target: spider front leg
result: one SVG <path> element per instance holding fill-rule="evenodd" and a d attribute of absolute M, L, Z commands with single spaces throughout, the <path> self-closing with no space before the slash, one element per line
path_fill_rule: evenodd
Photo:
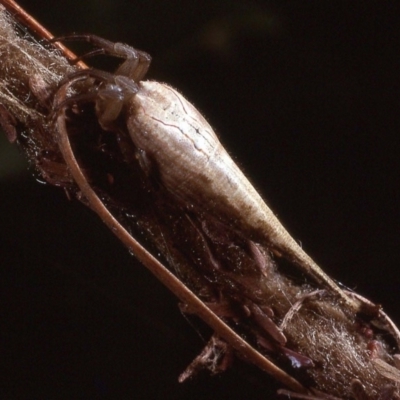
<path fill-rule="evenodd" d="M 115 75 L 119 75 L 127 77 L 136 82 L 138 82 L 143 79 L 147 72 L 151 62 L 151 56 L 145 52 L 136 49 L 128 45 L 117 42 L 116 43 L 92 34 L 73 34 L 73 35 L 58 37 L 51 41 L 85 41 L 97 47 L 98 48 L 76 59 L 77 62 L 86 57 L 104 54 L 121 58 L 126 60 L 115 70 Z"/>

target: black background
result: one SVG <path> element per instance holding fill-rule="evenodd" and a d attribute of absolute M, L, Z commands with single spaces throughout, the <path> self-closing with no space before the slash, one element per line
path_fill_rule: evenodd
<path fill-rule="evenodd" d="M 129 1 L 125 0 L 77 1 L 26 1 L 20 2 L 55 35 L 75 32 L 92 32 L 112 40 L 126 42 L 150 53 L 154 59 L 148 78 L 167 82 L 176 87 L 202 111 L 215 128 L 222 141 L 295 238 L 301 241 L 305 249 L 331 276 L 374 301 L 382 304 L 395 321 L 400 322 L 399 301 L 400 263 L 399 114 L 399 10 L 396 2 L 302 1 Z M 61 190 L 37 184 L 11 145 L 1 143 L 0 207 L 0 399 L 272 399 L 277 386 L 268 376 L 239 362 L 229 371 L 218 377 L 203 376 L 184 384 L 177 384 L 177 376 L 201 349 L 204 340 L 179 312 L 174 298 L 134 259 L 92 213 L 76 202 L 68 201 Z M 105 60 L 95 59 L 91 63 L 110 68 Z"/>

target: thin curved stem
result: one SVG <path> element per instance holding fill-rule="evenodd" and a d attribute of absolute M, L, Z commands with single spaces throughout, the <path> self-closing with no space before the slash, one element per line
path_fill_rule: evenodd
<path fill-rule="evenodd" d="M 109 211 L 91 187 L 78 164 L 73 152 L 66 128 L 64 109 L 60 109 L 58 113 L 55 124 L 58 135 L 58 141 L 60 149 L 74 179 L 93 211 L 97 213 L 103 221 L 120 240 L 136 257 L 146 267 L 172 292 L 185 304 L 190 304 L 192 310 L 222 338 L 230 344 L 243 358 L 259 367 L 292 390 L 302 393 L 307 393 L 307 389 L 303 387 L 300 383 L 284 371 L 279 368 L 246 342 L 213 312 L 190 290 L 175 276 L 131 236 L 127 230 L 123 227 Z M 60 88 L 55 97 L 55 103 L 60 105 L 64 100 L 69 84 L 65 84 Z"/>

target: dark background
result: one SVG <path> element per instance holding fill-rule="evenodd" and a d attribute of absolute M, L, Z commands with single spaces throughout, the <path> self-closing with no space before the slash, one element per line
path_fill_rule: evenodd
<path fill-rule="evenodd" d="M 204 113 L 220 135 L 222 141 L 293 235 L 331 276 L 374 301 L 382 304 L 396 322 L 400 322 L 399 299 L 400 270 L 399 107 L 399 9 L 392 2 L 306 1 L 135 1 L 111 0 L 29 1 L 20 2 L 53 33 L 92 32 L 112 40 L 127 42 L 150 53 L 154 59 L 148 78 L 167 82 L 176 87 Z M 92 213 L 78 202 L 68 201 L 61 190 L 37 183 L 14 148 L 1 137 L 0 159 L 0 399 L 271 399 L 278 386 L 268 376 L 239 362 L 230 370 L 217 378 L 203 375 L 185 384 L 177 384 L 177 377 L 202 347 L 203 339 L 178 311 L 177 302 L 123 247 Z"/>

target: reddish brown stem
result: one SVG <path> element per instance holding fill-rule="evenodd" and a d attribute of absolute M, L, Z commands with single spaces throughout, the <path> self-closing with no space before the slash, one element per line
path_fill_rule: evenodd
<path fill-rule="evenodd" d="M 54 36 L 34 18 L 13 0 L 0 0 L 0 4 L 2 4 L 13 16 L 17 20 L 22 24 L 28 28 L 33 32 L 39 37 L 48 40 L 54 39 Z M 59 49 L 66 58 L 70 61 L 74 61 L 77 57 L 74 53 L 61 43 L 59 42 L 54 42 L 54 46 Z M 88 68 L 86 64 L 81 61 L 79 61 L 76 65 L 83 69 Z"/>

